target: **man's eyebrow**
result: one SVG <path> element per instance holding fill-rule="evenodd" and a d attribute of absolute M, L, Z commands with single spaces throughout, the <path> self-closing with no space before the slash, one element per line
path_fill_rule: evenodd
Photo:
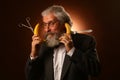
<path fill-rule="evenodd" d="M 53 22 L 57 20 L 55 19 L 48 21 L 47 23 Z M 42 22 L 45 23 L 47 22 Z"/>

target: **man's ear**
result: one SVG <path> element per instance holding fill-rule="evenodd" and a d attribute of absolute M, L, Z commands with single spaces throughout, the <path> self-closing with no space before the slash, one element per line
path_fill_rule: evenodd
<path fill-rule="evenodd" d="M 60 24 L 60 29 L 59 27 L 60 31 L 60 32 L 65 33 L 66 33 L 66 30 L 64 22 L 63 24 Z"/>

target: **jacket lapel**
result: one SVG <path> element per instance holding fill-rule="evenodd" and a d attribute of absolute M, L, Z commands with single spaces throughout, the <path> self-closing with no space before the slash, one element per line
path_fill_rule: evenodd
<path fill-rule="evenodd" d="M 45 67 L 45 75 L 47 76 L 45 80 L 54 80 L 54 75 L 53 62 L 53 53 L 52 55 L 53 51 L 54 50 L 49 50 L 48 55 L 46 58 Z"/>
<path fill-rule="evenodd" d="M 61 76 L 61 80 L 63 79 L 68 70 L 71 63 L 70 58 L 68 55 L 65 55 L 65 58 L 62 71 Z"/>

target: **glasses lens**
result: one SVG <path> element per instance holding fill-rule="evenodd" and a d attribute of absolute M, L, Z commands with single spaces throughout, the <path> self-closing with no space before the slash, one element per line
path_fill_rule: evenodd
<path fill-rule="evenodd" d="M 45 23 L 43 22 L 42 26 L 44 27 L 49 26 L 53 26 L 56 22 L 57 24 L 58 20 L 55 20 L 51 21 L 47 22 L 49 23 Z"/>

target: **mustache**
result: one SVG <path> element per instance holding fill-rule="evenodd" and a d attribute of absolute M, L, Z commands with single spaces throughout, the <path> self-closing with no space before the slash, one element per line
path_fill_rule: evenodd
<path fill-rule="evenodd" d="M 44 37 L 45 39 L 49 36 L 51 36 L 51 37 L 56 35 L 56 40 L 60 39 L 58 38 L 63 34 L 61 33 L 51 32 L 47 32 Z"/>

